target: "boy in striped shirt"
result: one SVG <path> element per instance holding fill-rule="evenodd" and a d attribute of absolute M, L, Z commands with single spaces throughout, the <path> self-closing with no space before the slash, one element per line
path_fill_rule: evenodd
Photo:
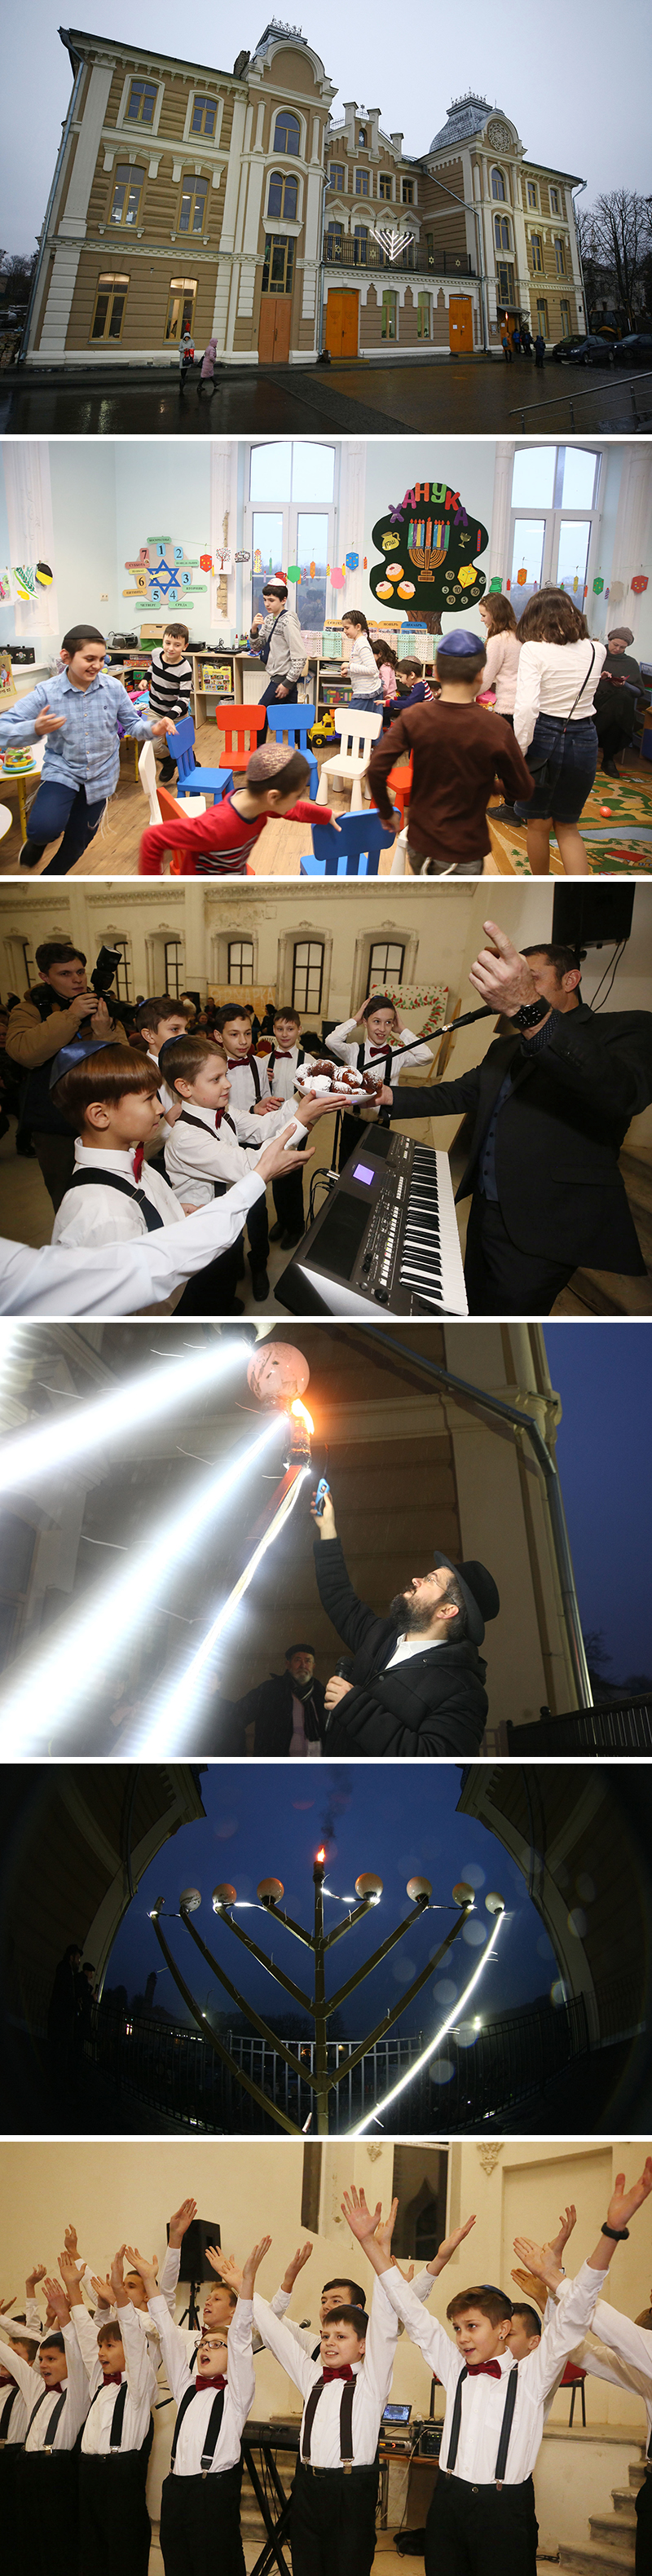
<path fill-rule="evenodd" d="M 152 652 L 147 678 L 150 706 L 153 715 L 167 718 L 171 727 L 188 716 L 192 683 L 192 664 L 187 652 L 189 631 L 185 624 L 178 622 L 166 627 L 161 648 Z M 160 768 L 161 783 L 169 784 L 175 775 L 177 763 L 169 751 Z"/>
<path fill-rule="evenodd" d="M 248 762 L 243 786 L 201 814 L 187 819 L 183 812 L 170 823 L 150 826 L 144 832 L 140 843 L 139 873 L 160 875 L 163 852 L 172 845 L 181 855 L 181 874 L 217 876 L 246 874 L 247 862 L 268 820 L 284 818 L 314 827 L 336 821 L 331 809 L 300 796 L 309 774 L 309 765 L 301 752 L 270 741 L 253 753 Z"/>

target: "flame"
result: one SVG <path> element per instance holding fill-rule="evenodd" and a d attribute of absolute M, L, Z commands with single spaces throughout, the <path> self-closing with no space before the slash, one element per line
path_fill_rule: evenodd
<path fill-rule="evenodd" d="M 290 1409 L 291 1415 L 302 1421 L 307 1431 L 311 1436 L 314 1432 L 314 1422 L 308 1410 L 299 1397 L 295 1397 L 291 1404 Z"/>
<path fill-rule="evenodd" d="M 321 1847 L 316 1854 L 316 1861 L 321 1864 L 325 1862 L 325 1847 Z"/>

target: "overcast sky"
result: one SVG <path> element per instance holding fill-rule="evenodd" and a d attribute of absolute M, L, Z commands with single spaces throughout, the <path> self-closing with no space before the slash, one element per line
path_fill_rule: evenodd
<path fill-rule="evenodd" d="M 513 118 L 528 154 L 588 180 L 584 204 L 617 185 L 649 189 L 650 20 L 647 0 L 622 0 L 617 14 L 608 0 L 527 0 L 516 11 L 511 0 L 468 0 L 459 20 L 425 0 L 414 0 L 403 22 L 393 0 L 376 0 L 352 13 L 345 0 L 330 0 L 329 7 L 305 0 L 296 20 L 338 88 L 332 114 L 340 116 L 345 95 L 368 108 L 380 106 L 383 129 L 404 129 L 405 151 L 422 155 L 443 123 L 452 97 L 473 89 Z M 29 0 L 28 8 L 8 12 L 3 35 L 3 141 L 0 192 L 0 245 L 28 253 L 43 219 L 71 85 L 70 63 L 59 38 L 60 0 Z M 185 23 L 191 60 L 230 72 L 238 49 L 253 50 L 267 23 L 265 0 L 241 0 L 237 11 L 197 0 Z M 158 0 L 155 9 L 143 0 L 94 0 L 80 12 L 82 27 L 175 54 L 182 40 L 182 21 L 174 0 Z"/>

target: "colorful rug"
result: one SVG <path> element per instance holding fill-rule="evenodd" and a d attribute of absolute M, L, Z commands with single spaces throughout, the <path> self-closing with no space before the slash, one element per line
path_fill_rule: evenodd
<path fill-rule="evenodd" d="M 617 780 L 607 778 L 599 771 L 583 813 L 580 826 L 591 873 L 601 874 L 636 873 L 652 874 L 652 766 L 641 763 L 638 769 L 627 772 Z M 493 856 L 501 874 L 529 874 L 527 858 L 525 829 L 493 822 L 490 809 L 489 818 L 492 834 Z M 554 838 L 551 844 L 551 874 L 564 873 Z"/>

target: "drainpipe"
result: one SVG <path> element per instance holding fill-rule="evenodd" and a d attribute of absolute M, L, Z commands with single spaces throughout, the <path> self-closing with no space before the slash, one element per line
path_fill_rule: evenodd
<path fill-rule="evenodd" d="M 575 230 L 575 240 L 582 287 L 584 307 L 584 325 L 587 333 L 589 329 L 589 314 L 581 252 L 575 219 L 576 212 L 575 205 L 576 189 L 571 189 Z M 586 181 L 577 183 L 577 193 L 585 192 L 587 185 Z"/>
<path fill-rule="evenodd" d="M 375 1346 L 380 1342 L 394 1353 L 398 1352 L 452 1391 L 470 1398 L 488 1412 L 510 1423 L 528 1437 L 545 1482 L 553 1549 L 561 1594 L 574 1680 L 581 1709 L 594 1706 L 579 1612 L 568 1532 L 558 1472 L 543 1435 L 531 1415 L 454 1374 L 443 1366 L 414 1353 L 409 1347 L 383 1333 L 376 1325 L 358 1328 L 371 1335 Z"/>
<path fill-rule="evenodd" d="M 68 109 L 64 125 L 52 183 L 45 213 L 38 259 L 30 294 L 24 330 L 19 353 L 18 365 L 22 362 L 27 353 L 30 325 L 45 256 L 49 248 L 48 227 L 75 109 L 84 68 L 84 58 L 78 58 L 78 66 L 75 75 Z"/>

